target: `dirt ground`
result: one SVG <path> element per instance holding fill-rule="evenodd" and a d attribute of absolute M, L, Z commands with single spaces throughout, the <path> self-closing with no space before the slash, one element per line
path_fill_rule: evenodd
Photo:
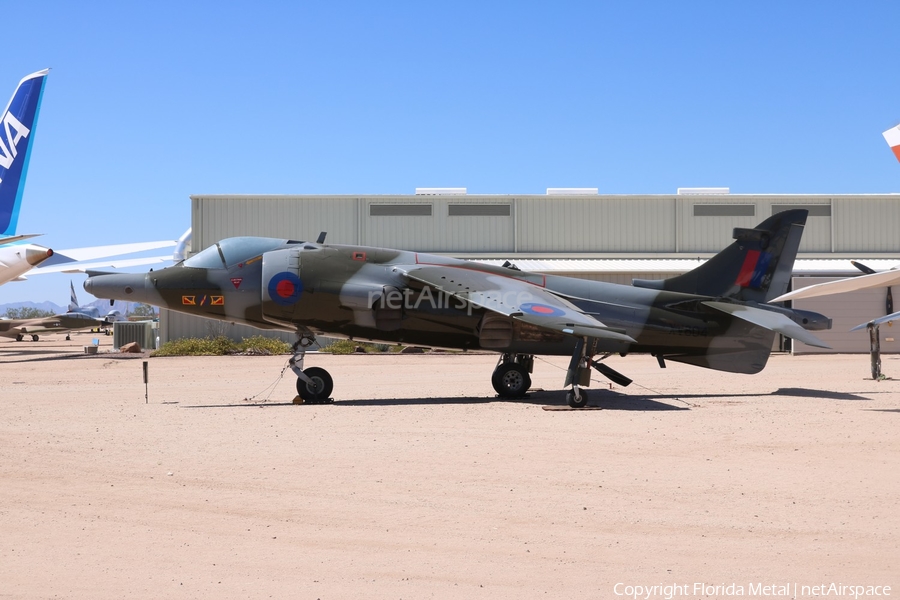
<path fill-rule="evenodd" d="M 803 585 L 891 586 L 900 594 L 900 483 L 900 356 L 884 357 L 884 373 L 898 380 L 871 381 L 867 355 L 773 356 L 761 375 L 729 375 L 670 362 L 663 371 L 650 356 L 613 357 L 607 363 L 636 381 L 626 389 L 597 378 L 590 401 L 606 410 L 543 410 L 564 407 L 564 358 L 537 360 L 532 382 L 539 390 L 523 401 L 497 400 L 488 380 L 497 358 L 487 354 L 307 356 L 307 366 L 327 367 L 335 379 L 334 405 L 293 405 L 294 376 L 279 377 L 288 357 L 147 358 L 109 353 L 112 338 L 102 338 L 98 356 L 84 355 L 87 334 L 66 342 L 58 335 L 36 342 L 0 341 L 0 598 L 571 598 L 666 597 L 662 588 L 646 597 L 632 586 L 685 585 L 669 597 L 731 597 L 725 586 L 788 585 L 788 594 L 756 594 L 766 597 L 806 597 Z M 142 360 L 149 360 L 149 386 L 142 382 Z"/>

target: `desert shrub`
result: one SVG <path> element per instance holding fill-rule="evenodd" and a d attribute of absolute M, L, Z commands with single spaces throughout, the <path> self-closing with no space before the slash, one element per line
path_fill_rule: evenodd
<path fill-rule="evenodd" d="M 322 348 L 321 351 L 336 354 L 350 354 L 355 352 L 355 348 L 359 345 L 358 343 L 350 340 L 337 340 L 332 343 Z"/>
<path fill-rule="evenodd" d="M 290 345 L 279 339 L 267 338 L 263 336 L 254 336 L 250 338 L 244 338 L 239 344 L 224 336 L 209 337 L 202 338 L 184 338 L 167 342 L 150 355 L 154 357 L 175 356 L 210 356 L 245 353 L 261 355 L 272 354 L 283 354 L 289 351 Z"/>
<path fill-rule="evenodd" d="M 399 352 L 400 346 L 382 343 L 366 343 L 349 340 L 337 340 L 332 343 L 322 348 L 321 352 L 328 352 L 334 354 L 350 354 L 356 352 L 356 348 L 361 348 L 367 353 Z"/>
<path fill-rule="evenodd" d="M 288 343 L 280 339 L 274 338 L 270 338 L 260 335 L 242 339 L 238 346 L 238 351 L 253 354 L 268 354 L 275 355 L 288 353 L 291 347 Z"/>

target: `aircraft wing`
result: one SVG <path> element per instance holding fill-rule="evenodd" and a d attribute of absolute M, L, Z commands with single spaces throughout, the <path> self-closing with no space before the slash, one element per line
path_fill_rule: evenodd
<path fill-rule="evenodd" d="M 486 272 L 449 266 L 416 266 L 402 270 L 408 278 L 425 284 L 436 290 L 450 295 L 482 308 L 540 327 L 572 335 L 610 339 L 630 343 L 637 342 L 621 330 L 611 329 L 593 317 L 582 312 L 573 304 L 541 287 L 516 279 Z"/>
<path fill-rule="evenodd" d="M 885 287 L 900 283 L 900 270 L 892 270 L 838 280 L 814 285 L 798 289 L 775 298 L 769 302 L 778 302 L 796 299 L 808 298 L 866 289 L 876 287 Z"/>
<path fill-rule="evenodd" d="M 783 314 L 749 306 L 738 304 L 710 301 L 704 301 L 702 304 L 729 314 L 758 326 L 775 331 L 791 338 L 812 346 L 824 348 L 831 348 L 829 346 Z"/>
<path fill-rule="evenodd" d="M 45 266 L 50 266 L 67 262 L 92 260 L 114 256 L 171 247 L 175 247 L 177 242 L 173 240 L 122 244 L 101 246 L 78 248 L 56 251 L 54 257 L 45 262 Z"/>
<path fill-rule="evenodd" d="M 851 329 L 851 331 L 855 331 L 859 330 L 864 329 L 870 324 L 875 325 L 880 325 L 885 323 L 889 323 L 900 320 L 900 312 L 896 312 L 891 314 L 871 320 L 867 322 L 857 326 Z"/>
<path fill-rule="evenodd" d="M 2 245 L 20 241 L 31 238 L 38 237 L 43 234 L 23 234 L 17 235 L 4 237 L 0 238 L 0 245 Z"/>
<path fill-rule="evenodd" d="M 172 255 L 164 255 L 151 257 L 129 259 L 125 258 L 115 259 L 109 259 L 104 261 L 84 262 L 72 262 L 55 265 L 48 267 L 38 267 L 28 272 L 28 276 L 59 272 L 68 273 L 82 273 L 100 268 L 107 267 L 115 269 L 122 269 L 130 267 L 152 264 L 166 263 L 172 261 Z"/>

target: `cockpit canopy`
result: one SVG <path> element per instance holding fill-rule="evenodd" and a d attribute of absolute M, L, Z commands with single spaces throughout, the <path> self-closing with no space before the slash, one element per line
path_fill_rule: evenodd
<path fill-rule="evenodd" d="M 222 269 L 256 257 L 266 252 L 283 247 L 288 244 L 300 243 L 291 240 L 259 237 L 236 237 L 222 240 L 214 245 L 187 259 L 183 263 L 185 267 L 209 269 Z"/>

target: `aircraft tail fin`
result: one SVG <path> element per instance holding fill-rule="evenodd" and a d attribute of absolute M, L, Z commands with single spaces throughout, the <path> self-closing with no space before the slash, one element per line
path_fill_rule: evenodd
<path fill-rule="evenodd" d="M 892 150 L 896 158 L 900 161 L 900 124 L 884 132 L 883 131 L 883 136 Z"/>
<path fill-rule="evenodd" d="M 74 288 L 74 284 L 70 279 L 70 302 L 68 306 L 68 311 L 77 311 L 79 308 L 77 297 Z"/>
<path fill-rule="evenodd" d="M 6 108 L 0 117 L 0 237 L 15 234 L 30 155 L 45 81 L 49 70 L 45 69 L 27 76 L 21 80 Z"/>
<path fill-rule="evenodd" d="M 687 273 L 672 278 L 660 280 L 633 280 L 633 285 L 653 289 L 763 303 L 786 292 L 808 213 L 806 209 L 792 209 L 776 213 L 752 229 L 734 228 L 733 243 L 700 266 Z"/>

